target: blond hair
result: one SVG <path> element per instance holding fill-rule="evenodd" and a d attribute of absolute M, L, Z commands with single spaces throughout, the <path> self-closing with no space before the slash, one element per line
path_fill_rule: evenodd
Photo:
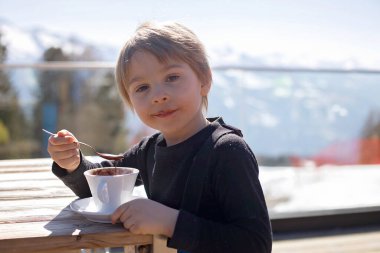
<path fill-rule="evenodd" d="M 146 22 L 139 26 L 136 30 L 134 35 L 128 40 L 120 51 L 116 66 L 115 73 L 118 89 L 123 99 L 130 108 L 134 109 L 128 94 L 128 82 L 129 78 L 128 67 L 131 59 L 136 51 L 143 51 L 151 53 L 161 62 L 166 62 L 171 58 L 182 61 L 188 64 L 195 73 L 202 84 L 211 84 L 212 80 L 212 76 L 211 71 L 203 45 L 195 34 L 183 25 L 174 22 L 168 23 L 160 23 Z M 202 104 L 207 110 L 208 102 L 207 95 L 202 100 Z"/>

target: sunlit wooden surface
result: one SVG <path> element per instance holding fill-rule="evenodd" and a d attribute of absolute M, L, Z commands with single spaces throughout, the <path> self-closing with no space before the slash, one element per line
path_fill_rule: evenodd
<path fill-rule="evenodd" d="M 37 160 L 0 161 L 0 252 L 79 252 L 80 249 L 130 246 L 125 248 L 125 252 L 132 252 L 136 245 L 147 245 L 153 242 L 152 235 L 134 235 L 125 230 L 121 225 L 103 224 L 89 221 L 80 215 L 71 211 L 69 204 L 76 199 L 75 195 L 59 180 L 51 172 L 50 161 L 46 159 L 35 159 Z"/>

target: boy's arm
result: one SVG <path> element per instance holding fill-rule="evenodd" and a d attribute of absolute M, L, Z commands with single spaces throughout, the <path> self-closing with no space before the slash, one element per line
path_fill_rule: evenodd
<path fill-rule="evenodd" d="M 124 158 L 118 161 L 109 161 L 105 160 L 100 163 L 92 163 L 85 158 L 80 151 L 80 163 L 77 169 L 70 173 L 65 169 L 61 168 L 58 164 L 54 162 L 52 166 L 52 171 L 57 177 L 63 181 L 65 185 L 69 187 L 75 194 L 81 198 L 90 197 L 91 193 L 86 179 L 83 173 L 87 170 L 92 168 L 103 167 L 111 167 L 116 166 L 127 167 L 131 167 L 139 169 L 140 171 L 139 175 L 136 181 L 136 185 L 141 185 L 143 181 L 142 180 L 146 175 L 145 167 L 146 153 L 148 149 L 152 142 L 154 142 L 158 135 L 158 134 L 151 135 L 153 136 L 143 138 L 140 142 L 132 147 L 124 154 Z"/>
<path fill-rule="evenodd" d="M 105 160 L 100 163 L 93 163 L 88 160 L 80 152 L 80 163 L 78 167 L 73 171 L 69 172 L 65 169 L 60 167 L 55 161 L 52 166 L 52 172 L 68 187 L 79 197 L 82 198 L 91 197 L 91 193 L 86 179 L 83 173 L 90 169 L 102 167 L 112 167 L 116 166 L 125 167 L 131 167 L 138 168 L 138 158 L 140 146 L 136 145 L 133 147 L 124 154 L 124 158 L 118 161 L 111 161 Z"/>
<path fill-rule="evenodd" d="M 227 135 L 219 140 L 213 153 L 213 162 L 210 168 L 213 172 L 209 182 L 220 207 L 220 211 L 228 222 L 216 222 L 199 217 L 180 209 L 173 237 L 168 242 L 168 246 L 188 251 L 201 252 L 271 252 L 272 239 L 270 223 L 264 197 L 258 177 L 258 166 L 253 154 L 243 140 L 234 135 Z"/>
<path fill-rule="evenodd" d="M 89 162 L 81 153 L 81 160 L 79 165 L 77 169 L 70 173 L 65 169 L 60 167 L 57 163 L 53 162 L 52 169 L 53 174 L 55 175 L 68 187 L 79 197 L 82 198 L 91 197 L 91 193 L 86 179 L 83 173 L 87 170 L 93 168 L 100 167 L 100 164 Z"/>

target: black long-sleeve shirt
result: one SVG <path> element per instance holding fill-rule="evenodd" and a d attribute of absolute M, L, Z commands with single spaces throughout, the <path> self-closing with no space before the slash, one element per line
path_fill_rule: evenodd
<path fill-rule="evenodd" d="M 187 178 L 192 161 L 201 146 L 216 128 L 223 127 L 224 123 L 222 119 L 218 118 L 205 128 L 181 143 L 167 147 L 163 136 L 158 133 L 144 139 L 124 154 L 124 159 L 113 164 L 109 161 L 105 161 L 100 164 L 91 163 L 83 157 L 79 168 L 69 175 L 54 162 L 53 167 L 53 173 L 59 177 L 79 197 L 89 197 L 91 194 L 83 172 L 89 169 L 102 166 L 126 166 L 138 168 L 140 172 L 137 184 L 143 183 L 149 198 L 172 208 L 180 209 L 173 236 L 168 241 L 168 246 L 190 252 L 230 252 L 271 252 L 272 243 L 271 228 L 264 196 L 258 177 L 259 172 L 258 165 L 253 153 L 242 137 L 235 134 L 227 134 L 218 139 L 210 155 L 210 165 L 207 177 L 207 184 L 204 186 L 198 216 L 185 210 L 181 210 L 181 202 Z"/>

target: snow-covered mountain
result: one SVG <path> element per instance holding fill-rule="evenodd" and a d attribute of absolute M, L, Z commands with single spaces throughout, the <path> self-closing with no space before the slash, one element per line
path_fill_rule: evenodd
<path fill-rule="evenodd" d="M 7 63 L 30 63 L 40 61 L 43 53 L 48 47 L 61 47 L 67 55 L 81 55 L 87 50 L 91 50 L 93 60 L 106 61 L 115 61 L 120 49 L 110 45 L 88 41 L 77 35 L 68 34 L 64 35 L 39 27 L 28 29 L 22 28 L 0 17 L 0 32 L 2 35 L 2 40 L 7 46 L 8 52 Z M 274 53 L 262 55 L 257 52 L 251 52 L 238 48 L 234 48 L 228 45 L 224 45 L 207 49 L 212 66 L 239 65 L 237 66 L 295 67 L 318 68 L 336 68 L 340 69 L 361 68 L 366 68 L 375 69 L 380 67 L 380 59 L 374 63 L 371 59 L 364 60 L 350 57 L 343 59 L 320 59 L 306 55 L 286 55 L 282 53 Z"/>
<path fill-rule="evenodd" d="M 233 122 L 245 130 L 245 135 L 255 149 L 265 150 L 265 154 L 275 155 L 294 154 L 301 154 L 307 156 L 317 153 L 332 143 L 350 140 L 359 140 L 363 129 L 370 112 L 380 108 L 380 103 L 376 91 L 379 91 L 380 76 L 368 76 L 336 74 L 275 73 L 217 72 L 214 76 L 214 85 L 210 99 L 210 114 L 224 115 L 228 120 Z"/>
<path fill-rule="evenodd" d="M 208 116 L 223 116 L 227 123 L 234 125 L 242 129 L 246 139 L 257 155 L 278 157 L 298 155 L 303 156 L 311 156 L 316 154 L 333 143 L 359 139 L 370 111 L 380 107 L 378 96 L 379 90 L 380 75 L 323 73 L 265 72 L 254 72 L 238 70 L 230 70 L 224 71 L 216 69 L 213 74 L 214 83 L 209 99 Z M 60 47 L 68 54 L 81 55 L 87 48 L 93 48 L 96 53 L 95 60 L 115 61 L 119 49 L 104 45 L 94 45 L 74 36 L 65 36 L 47 31 L 41 28 L 26 30 L 21 29 L 3 20 L 0 20 L 0 30 L 3 35 L 2 40 L 8 47 L 8 63 L 23 62 L 39 62 L 45 49 L 53 46 Z M 303 66 L 302 60 L 297 59 L 289 59 L 279 54 L 259 57 L 228 47 L 209 50 L 212 65 L 269 66 Z M 32 92 L 35 82 L 30 77 L 14 78 L 15 84 L 20 86 L 19 90 L 24 102 L 28 101 L 27 96 Z M 304 66 L 340 68 L 361 66 L 354 58 L 346 62 L 314 62 L 309 66 L 306 62 Z M 137 126 L 137 120 L 131 124 Z"/>
<path fill-rule="evenodd" d="M 84 40 L 78 36 L 68 35 L 67 36 L 49 31 L 43 28 L 23 29 L 5 20 L 0 19 L 0 31 L 2 35 L 2 41 L 7 47 L 8 52 L 7 59 L 7 63 L 31 63 L 40 61 L 45 50 L 51 47 L 60 47 L 67 55 L 80 55 L 84 54 L 86 50 L 91 50 L 91 56 L 93 60 L 114 61 L 118 51 L 116 48 L 106 45 L 98 45 Z"/>

